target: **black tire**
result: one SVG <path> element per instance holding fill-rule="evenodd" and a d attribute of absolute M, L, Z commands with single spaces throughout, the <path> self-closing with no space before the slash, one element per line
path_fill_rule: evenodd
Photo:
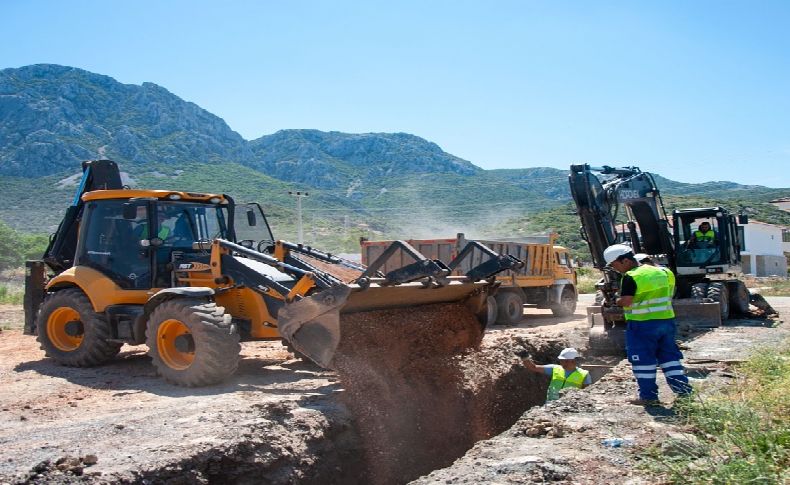
<path fill-rule="evenodd" d="M 523 317 L 523 307 L 524 303 L 522 297 L 517 293 L 509 291 L 500 291 L 496 296 L 496 304 L 498 308 L 498 317 L 497 322 L 501 324 L 515 324 L 520 322 Z"/>
<path fill-rule="evenodd" d="M 726 284 L 724 283 L 715 282 L 710 284 L 708 288 L 707 297 L 720 304 L 721 321 L 728 319 L 730 312 L 728 292 Z"/>
<path fill-rule="evenodd" d="M 731 304 L 731 310 L 740 314 L 749 314 L 750 310 L 750 295 L 749 291 L 744 283 L 740 281 L 737 281 L 729 285 L 730 293 L 729 295 Z"/>
<path fill-rule="evenodd" d="M 239 333 L 222 307 L 218 307 L 215 303 L 193 298 L 179 298 L 164 302 L 154 309 L 149 318 L 146 330 L 146 342 L 149 348 L 149 354 L 159 374 L 168 381 L 177 385 L 189 387 L 205 386 L 221 382 L 233 374 L 238 367 L 240 356 Z"/>
<path fill-rule="evenodd" d="M 576 310 L 577 304 L 577 297 L 576 293 L 572 287 L 566 286 L 562 292 L 560 302 L 551 306 L 551 310 L 554 316 L 563 317 L 572 316 Z"/>
<path fill-rule="evenodd" d="M 62 365 L 78 367 L 87 367 L 99 365 L 112 359 L 120 350 L 122 343 L 108 342 L 111 337 L 110 327 L 104 315 L 95 312 L 89 299 L 80 289 L 71 288 L 50 293 L 43 302 L 37 320 L 38 340 L 46 355 Z M 69 336 L 68 331 L 81 333 Z"/>
<path fill-rule="evenodd" d="M 702 300 L 702 299 L 707 297 L 708 289 L 708 283 L 697 283 L 691 286 L 691 298 Z"/>

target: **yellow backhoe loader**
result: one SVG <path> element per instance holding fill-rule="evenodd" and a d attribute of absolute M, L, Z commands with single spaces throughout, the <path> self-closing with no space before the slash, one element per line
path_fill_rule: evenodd
<path fill-rule="evenodd" d="M 522 264 L 512 257 L 490 253 L 488 261 L 461 277 L 450 275 L 451 270 L 439 261 L 427 259 L 400 241 L 396 249 L 412 252 L 414 264 L 385 275 L 377 270 L 384 262 L 365 267 L 309 247 L 275 240 L 260 204 L 238 204 L 227 195 L 165 190 L 140 190 L 123 188 L 117 164 L 109 160 L 83 161 L 83 176 L 72 203 L 41 260 L 27 261 L 25 304 L 25 334 L 35 334 L 47 356 L 64 365 L 83 367 L 101 364 L 115 357 L 123 344 L 146 344 L 157 371 L 171 383 L 186 386 L 201 386 L 220 382 L 232 375 L 238 366 L 241 341 L 285 338 L 286 344 L 321 366 L 330 368 L 343 334 L 344 315 L 385 309 L 402 312 L 406 319 L 420 318 L 421 308 L 444 304 L 473 313 L 482 326 L 489 322 L 486 300 L 496 289 L 493 274 Z"/>

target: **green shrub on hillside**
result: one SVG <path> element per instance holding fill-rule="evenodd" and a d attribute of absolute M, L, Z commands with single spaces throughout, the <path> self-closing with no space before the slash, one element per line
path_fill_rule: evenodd
<path fill-rule="evenodd" d="M 40 258 L 45 250 L 48 242 L 47 236 L 41 235 L 33 235 L 21 233 L 14 230 L 0 220 L 0 271 L 10 268 L 22 267 L 27 259 L 31 259 Z"/>

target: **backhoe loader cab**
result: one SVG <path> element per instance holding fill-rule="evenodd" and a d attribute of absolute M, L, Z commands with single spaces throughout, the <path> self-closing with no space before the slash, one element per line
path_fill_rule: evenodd
<path fill-rule="evenodd" d="M 477 336 L 486 322 L 486 302 L 497 286 L 492 276 L 520 262 L 497 255 L 482 269 L 474 266 L 465 276 L 451 276 L 448 268 L 415 252 L 416 265 L 396 274 L 383 274 L 307 246 L 276 240 L 259 203 L 236 204 L 230 196 L 167 190 L 142 190 L 123 188 L 117 165 L 109 160 L 83 162 L 83 177 L 72 203 L 41 260 L 28 261 L 25 288 L 25 334 L 36 335 L 47 356 L 68 366 L 94 366 L 112 359 L 124 344 L 147 344 L 154 367 L 169 381 L 183 386 L 199 386 L 220 382 L 232 374 L 238 366 L 241 341 L 283 339 L 290 348 L 320 365 L 331 368 L 349 314 L 384 310 L 414 320 L 424 319 L 425 327 L 444 324 L 436 320 L 436 304 L 474 315 L 480 326 L 468 331 Z"/>

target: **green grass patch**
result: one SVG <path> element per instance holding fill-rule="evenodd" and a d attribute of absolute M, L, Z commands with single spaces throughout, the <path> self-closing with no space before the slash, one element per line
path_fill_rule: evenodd
<path fill-rule="evenodd" d="M 603 277 L 600 271 L 594 268 L 582 267 L 577 269 L 577 289 L 580 294 L 590 294 L 596 292 L 595 284 Z"/>
<path fill-rule="evenodd" d="M 687 433 L 671 438 L 644 452 L 648 469 L 660 478 L 661 483 L 681 484 L 790 484 L 790 340 L 786 340 L 777 348 L 762 348 L 746 362 L 736 368 L 737 382 L 723 390 L 700 396 L 678 405 L 678 415 L 685 421 Z"/>
<path fill-rule="evenodd" d="M 10 289 L 6 286 L 0 284 L 0 303 L 5 304 L 16 304 L 21 305 L 23 302 L 24 293 L 23 290 Z"/>
<path fill-rule="evenodd" d="M 771 278 L 768 282 L 763 284 L 759 291 L 764 296 L 790 296 L 790 279 Z"/>

